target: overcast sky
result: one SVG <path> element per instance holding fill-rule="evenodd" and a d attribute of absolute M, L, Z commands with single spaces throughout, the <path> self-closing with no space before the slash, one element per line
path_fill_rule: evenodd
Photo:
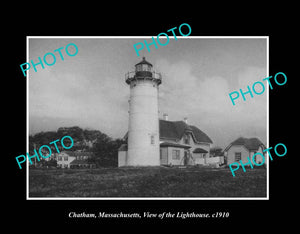
<path fill-rule="evenodd" d="M 84 128 L 99 130 L 114 138 L 122 138 L 128 129 L 128 109 L 129 87 L 125 82 L 124 74 L 129 71 L 133 71 L 136 63 L 140 62 L 143 55 L 162 76 L 162 83 L 159 88 L 159 101 L 160 117 L 167 112 L 170 121 L 176 121 L 188 117 L 189 124 L 197 126 L 211 138 L 215 145 L 224 147 L 240 136 L 249 137 L 258 137 L 266 145 L 267 98 L 266 91 L 261 95 L 246 95 L 247 101 L 238 98 L 234 107 L 228 94 L 233 91 L 240 89 L 246 90 L 248 84 L 251 88 L 253 83 L 267 77 L 267 43 L 265 38 L 246 39 L 196 38 L 190 36 L 176 40 L 171 39 L 168 45 L 156 49 L 152 44 L 150 53 L 145 49 L 140 52 L 141 56 L 137 56 L 132 44 L 143 41 L 143 38 L 56 38 L 29 38 L 29 59 L 38 62 L 38 57 L 43 58 L 44 54 L 72 43 L 76 44 L 78 48 L 78 54 L 72 57 L 68 56 L 63 48 L 64 62 L 56 51 L 56 63 L 52 66 L 45 65 L 45 70 L 38 64 L 36 73 L 31 68 L 29 79 L 29 135 L 42 131 L 55 131 L 60 127 L 78 126 Z M 46 58 L 51 62 L 51 55 Z"/>

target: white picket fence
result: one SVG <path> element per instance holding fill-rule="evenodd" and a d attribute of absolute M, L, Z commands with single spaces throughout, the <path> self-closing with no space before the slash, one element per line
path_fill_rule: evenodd
<path fill-rule="evenodd" d="M 222 164 L 224 163 L 224 158 L 223 156 L 219 156 L 217 157 L 213 157 L 207 158 L 205 159 L 207 164 L 213 164 L 217 163 Z"/>

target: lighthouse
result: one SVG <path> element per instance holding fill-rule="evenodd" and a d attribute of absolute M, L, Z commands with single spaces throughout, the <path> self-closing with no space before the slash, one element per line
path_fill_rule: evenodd
<path fill-rule="evenodd" d="M 160 166 L 160 153 L 159 130 L 158 101 L 159 86 L 162 80 L 161 74 L 154 71 L 152 64 L 145 60 L 144 56 L 142 61 L 135 65 L 135 71 L 126 73 L 125 76 L 125 80 L 130 88 L 129 111 L 128 145 L 128 149 L 125 164 L 127 166 Z"/>

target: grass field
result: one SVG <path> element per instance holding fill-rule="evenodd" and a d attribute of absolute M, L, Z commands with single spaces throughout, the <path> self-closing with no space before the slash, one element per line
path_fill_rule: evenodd
<path fill-rule="evenodd" d="M 29 174 L 29 197 L 266 197 L 266 169 L 250 169 L 243 173 L 242 169 L 236 171 L 236 175 L 234 178 L 228 168 L 183 168 L 144 167 L 146 168 L 117 168 L 95 169 L 30 169 Z"/>

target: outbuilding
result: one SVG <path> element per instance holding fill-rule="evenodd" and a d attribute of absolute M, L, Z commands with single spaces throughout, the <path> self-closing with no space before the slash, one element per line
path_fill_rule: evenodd
<path fill-rule="evenodd" d="M 227 146 L 224 151 L 226 164 L 228 165 L 235 162 L 239 162 L 241 159 L 243 164 L 248 162 L 247 156 L 251 159 L 254 154 L 258 152 L 264 155 L 263 151 L 267 148 L 266 147 L 258 138 L 248 138 L 240 137 L 234 141 Z M 259 164 L 263 162 L 263 160 L 262 156 L 258 154 L 255 158 L 256 163 Z M 265 159 L 265 165 L 266 163 L 267 159 L 266 161 Z"/>

